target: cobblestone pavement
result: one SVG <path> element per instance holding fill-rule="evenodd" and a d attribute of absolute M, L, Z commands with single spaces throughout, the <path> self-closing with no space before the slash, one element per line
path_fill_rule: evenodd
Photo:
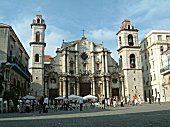
<path fill-rule="evenodd" d="M 115 108 L 111 107 L 107 107 L 106 109 L 85 109 L 82 111 L 77 110 L 71 111 L 50 111 L 49 113 L 41 114 L 37 113 L 39 112 L 29 113 L 8 113 L 0 114 L 0 127 L 170 127 L 170 103 L 162 103 L 161 105 L 157 104 L 144 104 L 141 106 L 131 107 L 133 106 L 119 107 Z"/>

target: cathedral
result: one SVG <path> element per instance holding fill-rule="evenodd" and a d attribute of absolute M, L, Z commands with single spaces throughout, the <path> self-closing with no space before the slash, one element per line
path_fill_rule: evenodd
<path fill-rule="evenodd" d="M 76 95 L 83 96 L 90 94 L 99 97 L 104 95 L 107 99 L 114 96 L 122 96 L 124 97 L 131 93 L 132 87 L 140 88 L 141 83 L 134 85 L 130 84 L 133 81 L 129 81 L 126 79 L 130 76 L 133 76 L 137 83 L 141 82 L 134 75 L 141 75 L 140 61 L 138 61 L 139 57 L 139 47 L 137 43 L 137 30 L 134 30 L 132 26 L 128 29 L 123 28 L 118 32 L 119 44 L 118 51 L 120 58 L 120 65 L 111 57 L 111 53 L 108 49 L 104 47 L 103 43 L 96 43 L 88 40 L 88 38 L 83 35 L 83 37 L 77 40 L 67 42 L 63 40 L 61 47 L 56 49 L 56 56 L 52 57 L 44 54 L 46 43 L 44 42 L 46 25 L 44 20 L 41 15 L 36 15 L 36 16 L 31 25 L 32 31 L 32 42 L 30 42 L 31 52 L 31 58 L 30 71 L 32 75 L 31 91 L 32 95 L 39 97 L 43 95 L 48 95 L 51 100 L 58 96 L 62 96 L 67 97 L 72 94 Z M 127 36 L 132 39 L 133 36 L 134 40 L 129 41 L 129 45 L 122 39 L 127 35 L 128 31 L 130 34 Z M 126 60 L 124 56 L 128 54 L 131 56 L 127 56 Z M 130 64 L 125 64 L 130 62 Z"/>

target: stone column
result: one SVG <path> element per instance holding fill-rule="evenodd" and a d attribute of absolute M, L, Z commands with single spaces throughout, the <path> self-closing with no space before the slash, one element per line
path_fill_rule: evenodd
<path fill-rule="evenodd" d="M 105 63 L 104 58 L 104 53 L 102 53 L 102 72 L 104 75 L 104 69 L 105 71 L 104 67 L 105 69 L 104 65 L 104 61 Z"/>
<path fill-rule="evenodd" d="M 92 95 L 95 96 L 96 95 L 95 90 L 96 92 L 95 87 L 95 80 L 94 79 L 92 80 L 93 84 L 93 88 Z"/>
<path fill-rule="evenodd" d="M 59 96 L 62 96 L 63 95 L 62 90 L 62 83 L 63 82 L 59 81 Z"/>
<path fill-rule="evenodd" d="M 94 53 L 92 51 L 92 57 L 91 55 L 92 59 L 92 74 L 94 74 L 95 68 L 95 62 L 94 57 Z"/>
<path fill-rule="evenodd" d="M 67 51 L 67 76 L 69 73 L 70 68 L 69 59 L 69 51 Z"/>
<path fill-rule="evenodd" d="M 107 98 L 111 97 L 110 96 L 110 91 L 109 80 L 110 79 L 106 78 L 106 82 L 107 94 Z"/>
<path fill-rule="evenodd" d="M 79 80 L 77 80 L 77 95 L 80 95 L 80 87 Z"/>
<path fill-rule="evenodd" d="M 78 59 L 77 58 L 78 54 L 76 53 L 75 55 L 76 67 L 75 66 L 76 70 L 76 74 L 77 76 L 79 72 L 78 69 Z"/>
<path fill-rule="evenodd" d="M 105 72 L 107 75 L 108 71 L 108 62 L 107 59 L 108 61 L 107 56 L 107 52 L 105 52 Z"/>
<path fill-rule="evenodd" d="M 71 83 L 70 85 L 70 80 L 68 79 L 67 78 L 68 82 L 68 97 L 70 94 L 70 89 L 71 85 L 70 87 Z"/>
<path fill-rule="evenodd" d="M 103 80 L 103 84 L 102 89 L 104 97 L 106 97 L 105 92 L 105 80 L 103 76 L 102 82 Z"/>
<path fill-rule="evenodd" d="M 63 96 L 66 97 L 66 78 L 63 83 Z"/>

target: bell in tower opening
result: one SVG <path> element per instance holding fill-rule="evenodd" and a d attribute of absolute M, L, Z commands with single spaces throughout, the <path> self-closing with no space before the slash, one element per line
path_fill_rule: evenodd
<path fill-rule="evenodd" d="M 129 36 L 128 34 L 128 42 L 129 46 L 133 46 L 134 45 L 133 41 L 133 37 L 131 33 Z"/>

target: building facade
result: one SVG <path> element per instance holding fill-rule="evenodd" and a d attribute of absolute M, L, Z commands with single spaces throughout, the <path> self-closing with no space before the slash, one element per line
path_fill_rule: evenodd
<path fill-rule="evenodd" d="M 161 75 L 160 69 L 168 65 L 166 53 L 162 53 L 165 51 L 169 48 L 170 36 L 170 31 L 157 30 L 153 30 L 147 34 L 145 38 L 141 41 L 141 51 L 142 65 L 143 71 L 144 89 L 145 101 L 149 100 L 149 98 L 152 98 L 152 101 L 157 101 L 157 97 L 158 93 L 159 92 L 161 96 L 161 101 L 165 101 L 166 100 L 165 89 L 165 84 L 167 84 L 163 79 L 163 74 L 165 79 L 166 76 L 167 78 L 166 73 L 161 72 L 163 73 Z M 168 98 L 168 95 L 167 96 Z"/>
<path fill-rule="evenodd" d="M 29 56 L 19 39 L 14 31 L 11 26 L 4 24 L 0 24 L 0 97 L 4 99 L 5 100 L 16 100 L 20 97 L 18 96 L 23 96 L 27 94 L 30 86 L 30 74 L 28 70 L 28 64 Z"/>
<path fill-rule="evenodd" d="M 111 57 L 111 53 L 108 49 L 104 48 L 103 44 L 99 44 L 89 41 L 86 37 L 82 37 L 81 40 L 78 40 L 70 42 L 65 42 L 63 41 L 61 48 L 58 48 L 56 52 L 58 54 L 53 58 L 51 60 L 51 65 L 48 65 L 48 70 L 49 72 L 48 77 L 49 89 L 49 93 L 54 92 L 56 92 L 56 96 L 63 96 L 67 97 L 69 95 L 73 94 L 83 96 L 90 94 L 99 97 L 103 95 L 107 98 L 109 98 L 113 96 L 119 96 L 121 89 L 119 86 L 118 63 L 117 65 L 116 61 Z"/>
<path fill-rule="evenodd" d="M 170 52 L 169 48 L 160 55 L 166 55 L 167 57 L 165 61 L 163 61 L 163 66 L 160 71 L 163 76 L 163 85 L 162 83 L 163 89 L 165 100 L 165 102 L 170 102 Z M 168 46 L 170 43 L 170 39 L 165 40 L 168 42 Z"/>
<path fill-rule="evenodd" d="M 45 94 L 44 85 L 44 52 L 46 44 L 45 41 L 45 33 L 46 25 L 44 19 L 43 20 L 42 15 L 36 15 L 35 19 L 33 19 L 33 21 L 31 25 L 32 33 L 32 42 L 30 42 L 31 53 L 30 54 L 30 67 L 29 69 L 32 76 L 32 79 L 30 91 L 31 94 L 37 97 L 43 96 Z"/>
<path fill-rule="evenodd" d="M 140 46 L 138 40 L 138 30 L 134 28 L 129 20 L 124 20 L 121 25 L 120 29 L 117 34 L 118 42 L 118 50 L 120 66 L 121 69 L 120 74 L 122 82 L 123 96 L 126 97 L 130 94 L 131 98 L 135 95 L 139 96 L 140 95 L 143 99 L 143 84 L 142 73 L 142 69 L 140 53 Z"/>

